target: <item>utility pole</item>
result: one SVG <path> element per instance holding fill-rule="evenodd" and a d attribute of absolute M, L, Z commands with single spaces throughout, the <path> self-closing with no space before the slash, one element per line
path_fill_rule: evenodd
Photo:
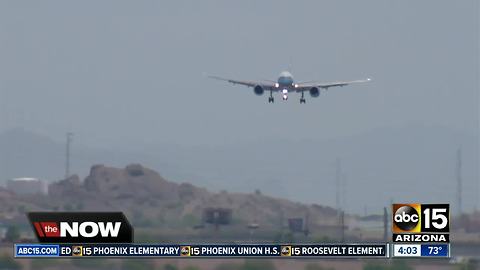
<path fill-rule="evenodd" d="M 340 221 L 341 229 L 341 242 L 344 243 L 345 243 L 345 212 L 343 211 L 341 211 Z"/>
<path fill-rule="evenodd" d="M 346 211 L 347 207 L 347 177 L 346 173 L 342 173 L 341 198 L 341 207 L 344 212 Z"/>
<path fill-rule="evenodd" d="M 66 180 L 69 176 L 70 178 L 70 148 L 74 134 L 71 132 L 67 132 L 66 135 L 66 152 L 65 171 L 65 178 Z"/>
<path fill-rule="evenodd" d="M 305 216 L 304 234 L 307 238 L 310 233 L 309 224 L 309 212 L 308 208 Z"/>
<path fill-rule="evenodd" d="M 342 242 L 346 241 L 345 240 L 345 234 L 344 227 L 345 229 L 344 220 L 344 213 L 342 209 L 341 202 L 342 202 L 341 197 L 342 193 L 341 189 L 343 180 L 343 177 L 341 165 L 341 159 L 337 157 L 336 162 L 336 171 L 335 178 L 336 194 L 335 199 L 336 207 L 338 222 L 338 227 L 340 230 L 340 237 Z"/>
<path fill-rule="evenodd" d="M 384 233 L 383 237 L 385 242 L 388 242 L 388 216 L 387 207 L 384 207 L 384 215 L 383 219 L 384 225 Z"/>
<path fill-rule="evenodd" d="M 478 210 L 479 204 L 480 188 L 480 179 L 477 175 L 477 179 L 475 189 L 475 201 L 474 208 L 475 214 L 479 209 Z"/>
<path fill-rule="evenodd" d="M 337 213 L 340 213 L 341 209 L 340 203 L 341 205 L 341 200 L 340 196 L 341 196 L 340 192 L 342 179 L 342 173 L 341 162 L 340 158 L 337 158 L 336 161 L 336 173 L 335 178 L 336 184 L 335 182 L 336 188 L 336 193 L 335 200 Z"/>
<path fill-rule="evenodd" d="M 460 147 L 457 149 L 456 158 L 456 170 L 457 190 L 457 202 L 458 214 L 462 216 L 463 211 L 462 206 L 462 177 L 461 173 L 462 167 L 462 151 Z"/>

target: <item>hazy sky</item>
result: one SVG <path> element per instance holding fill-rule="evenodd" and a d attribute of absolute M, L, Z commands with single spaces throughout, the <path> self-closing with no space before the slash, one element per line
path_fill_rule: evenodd
<path fill-rule="evenodd" d="M 18 127 L 48 136 L 62 143 L 68 130 L 74 132 L 75 154 L 88 147 L 121 150 L 131 150 L 156 157 L 146 163 L 167 176 L 190 173 L 195 176 L 186 179 L 202 186 L 242 190 L 224 179 L 237 176 L 250 192 L 258 186 L 267 187 L 272 180 L 277 188 L 285 183 L 284 194 L 265 189 L 267 193 L 305 201 L 311 185 L 321 178 L 324 184 L 334 178 L 333 162 L 338 155 L 344 157 L 350 190 L 361 191 L 372 185 L 383 192 L 381 196 L 351 197 L 350 206 L 357 212 L 365 205 L 384 205 L 389 198 L 446 198 L 454 201 L 454 153 L 459 141 L 444 139 L 456 132 L 475 138 L 479 133 L 479 1 L 387 1 L 383 0 L 349 1 L 0 1 L 0 132 Z M 257 97 L 251 89 L 205 78 L 206 74 L 249 80 L 274 79 L 292 64 L 292 73 L 298 81 L 329 81 L 373 78 L 371 83 L 332 88 L 315 99 L 307 96 L 307 104 L 299 105 L 299 95 L 292 94 L 286 103 L 278 95 L 275 104 L 267 104 L 268 95 Z M 478 203 L 478 149 L 464 149 L 465 202 L 469 208 Z M 406 143 L 407 149 L 390 144 L 373 154 L 368 150 L 382 148 L 364 137 L 369 134 L 382 141 L 382 134 L 388 134 L 396 129 L 407 142 L 410 137 L 421 139 Z M 334 205 L 333 186 L 325 185 L 312 201 Z M 81 175 L 88 173 L 88 166 L 98 162 L 116 166 L 114 155 L 104 160 L 87 160 L 74 170 Z M 62 173 L 63 154 L 62 150 L 45 161 Z M 4 171 L 17 160 L 22 171 L 23 161 L 14 159 L 11 153 L 3 153 Z M 301 142 L 297 152 L 281 145 L 293 141 Z M 347 146 L 329 145 L 328 140 L 352 142 Z M 410 190 L 404 182 L 420 185 L 418 194 Z M 226 154 L 204 150 L 217 144 Z M 173 152 L 163 152 L 159 146 L 175 146 Z M 224 168 L 218 168 L 208 160 L 225 162 Z M 301 185 L 290 184 L 292 178 L 311 184 Z M 38 176 L 41 168 L 31 167 L 29 173 Z M 265 140 L 271 140 L 279 149 L 270 149 Z M 175 153 L 177 146 L 186 149 L 187 154 Z M 145 162 L 133 155 L 127 162 Z M 174 163 L 169 171 L 160 162 Z M 435 129 L 446 133 L 425 137 L 421 134 L 436 134 Z M 421 191 L 437 187 L 425 197 Z M 422 131 L 421 126 L 440 127 Z M 244 152 L 256 146 L 254 153 Z M 380 173 L 376 166 L 386 166 Z M 74 167 L 82 162 L 76 158 Z"/>
<path fill-rule="evenodd" d="M 352 135 L 380 127 L 394 127 L 415 123 L 445 126 L 476 134 L 478 127 L 478 75 L 479 49 L 478 2 L 473 1 L 251 1 L 0 1 L 0 131 L 21 126 L 62 141 L 67 130 L 75 131 L 77 139 L 87 145 L 117 145 L 141 140 L 145 143 L 208 144 L 235 143 L 239 141 L 272 138 L 310 139 Z M 204 73 L 242 79 L 276 79 L 279 72 L 289 66 L 292 58 L 294 79 L 328 81 L 373 78 L 372 83 L 333 89 L 316 99 L 308 98 L 306 105 L 299 105 L 299 95 L 293 95 L 284 103 L 278 96 L 274 105 L 267 103 L 267 96 L 256 97 L 251 89 L 206 79 Z"/>

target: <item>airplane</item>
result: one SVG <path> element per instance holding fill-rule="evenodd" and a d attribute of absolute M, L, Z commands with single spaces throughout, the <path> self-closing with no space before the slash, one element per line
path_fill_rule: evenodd
<path fill-rule="evenodd" d="M 257 95 L 263 95 L 264 91 L 269 91 L 270 95 L 268 99 L 269 104 L 274 102 L 273 92 L 281 92 L 283 100 L 288 100 L 288 92 L 294 92 L 301 93 L 300 103 L 307 103 L 303 92 L 308 91 L 312 97 L 318 97 L 320 94 L 320 89 L 328 90 L 328 88 L 340 86 L 341 87 L 351 84 L 368 82 L 372 80 L 369 78 L 361 80 L 343 81 L 326 83 L 310 82 L 305 82 L 295 83 L 292 74 L 288 71 L 282 71 L 276 81 L 265 80 L 263 81 L 248 81 L 228 79 L 216 76 L 207 76 L 210 78 L 230 82 L 228 83 L 243 85 L 249 87 L 253 87 L 254 93 Z"/>

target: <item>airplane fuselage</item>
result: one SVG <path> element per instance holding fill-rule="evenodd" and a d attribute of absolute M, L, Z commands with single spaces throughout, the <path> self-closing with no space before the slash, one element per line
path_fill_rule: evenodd
<path fill-rule="evenodd" d="M 291 90 L 296 87 L 295 86 L 293 77 L 291 73 L 287 71 L 284 71 L 280 73 L 280 74 L 275 85 L 275 87 L 280 88 L 281 90 L 283 100 L 287 100 L 288 98 L 288 94 L 289 90 Z"/>
<path fill-rule="evenodd" d="M 294 83 L 293 77 L 291 73 L 287 71 L 282 71 L 284 72 L 281 72 L 277 81 L 277 83 L 281 86 L 287 87 L 291 87 L 295 84 Z"/>

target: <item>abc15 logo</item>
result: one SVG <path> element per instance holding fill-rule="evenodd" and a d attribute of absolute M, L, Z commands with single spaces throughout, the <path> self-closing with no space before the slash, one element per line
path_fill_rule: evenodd
<path fill-rule="evenodd" d="M 181 246 L 180 253 L 181 256 L 191 256 L 191 247 L 189 246 Z"/>
<path fill-rule="evenodd" d="M 449 204 L 392 204 L 392 233 L 418 233 L 431 232 L 448 233 L 450 224 L 450 215 Z"/>
<path fill-rule="evenodd" d="M 281 256 L 291 256 L 292 248 L 291 246 L 281 246 Z"/>

